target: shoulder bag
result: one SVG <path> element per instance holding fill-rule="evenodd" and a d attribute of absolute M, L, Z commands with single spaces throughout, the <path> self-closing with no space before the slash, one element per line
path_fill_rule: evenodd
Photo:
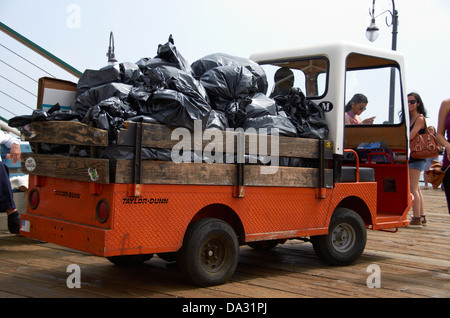
<path fill-rule="evenodd" d="M 432 183 L 433 189 L 438 189 L 441 184 L 445 176 L 446 171 L 447 171 L 450 166 L 448 167 L 443 171 L 442 168 L 442 162 L 436 161 L 434 160 L 431 165 L 429 170 L 424 172 L 428 177 L 428 182 Z"/>
<path fill-rule="evenodd" d="M 417 159 L 424 159 L 432 157 L 437 157 L 439 153 L 440 147 L 435 135 L 432 132 L 427 126 L 425 121 L 425 133 L 421 134 L 417 133 L 415 137 L 410 141 L 410 145 L 411 157 Z"/>

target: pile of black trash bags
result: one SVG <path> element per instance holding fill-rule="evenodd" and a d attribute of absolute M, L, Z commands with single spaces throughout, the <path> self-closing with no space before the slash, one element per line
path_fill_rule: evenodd
<path fill-rule="evenodd" d="M 208 55 L 196 61 L 190 65 L 177 50 L 171 36 L 166 44 L 158 46 L 157 55 L 153 58 L 143 58 L 135 63 L 126 62 L 108 66 L 99 70 L 86 70 L 82 75 L 77 85 L 77 96 L 69 111 L 61 111 L 58 104 L 46 112 L 37 109 L 30 115 L 14 117 L 8 122 L 11 127 L 22 127 L 34 121 L 57 120 L 77 120 L 83 123 L 93 123 L 95 127 L 109 131 L 110 145 L 105 151 L 104 157 L 115 158 L 127 156 L 134 152 L 114 147 L 118 129 L 125 127 L 123 122 L 128 121 L 163 124 L 173 128 L 182 127 L 193 130 L 195 120 L 201 120 L 203 129 L 250 128 L 266 128 L 270 134 L 270 129 L 277 128 L 280 136 L 315 138 L 327 138 L 328 130 L 322 109 L 307 99 L 300 89 L 294 88 L 285 96 L 270 98 L 266 96 L 268 85 L 266 75 L 261 66 L 250 60 L 221 53 Z M 70 155 L 83 156 L 83 152 L 71 149 L 57 150 L 51 145 L 40 149 L 50 153 L 66 152 Z M 147 157 L 169 160 L 170 152 L 163 155 L 159 154 L 147 154 Z"/>

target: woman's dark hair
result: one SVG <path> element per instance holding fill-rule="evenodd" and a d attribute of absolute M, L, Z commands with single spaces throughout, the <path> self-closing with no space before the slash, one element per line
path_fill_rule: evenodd
<path fill-rule="evenodd" d="M 427 112 L 425 108 L 421 98 L 420 95 L 414 92 L 407 94 L 408 97 L 413 96 L 418 104 L 417 105 L 417 109 L 418 113 L 424 115 L 422 116 L 427 117 Z"/>
<path fill-rule="evenodd" d="M 356 104 L 363 103 L 367 104 L 368 102 L 368 100 L 366 96 L 358 93 L 359 94 L 355 94 L 350 101 L 346 104 L 345 108 L 345 112 L 346 112 L 350 111 L 352 107 L 352 103 Z"/>

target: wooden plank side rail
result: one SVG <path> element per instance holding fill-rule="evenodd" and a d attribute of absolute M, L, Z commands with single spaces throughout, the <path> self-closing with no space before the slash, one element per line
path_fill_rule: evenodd
<path fill-rule="evenodd" d="M 22 171 L 29 174 L 70 179 L 88 182 L 105 183 L 113 182 L 135 184 L 186 184 L 209 185 L 308 187 L 332 188 L 333 184 L 333 169 L 303 167 L 270 167 L 275 169 L 275 173 L 262 173 L 262 169 L 267 166 L 252 164 L 243 164 L 239 172 L 237 164 L 207 163 L 176 163 L 171 161 L 135 160 L 118 159 L 113 163 L 116 167 L 110 167 L 107 159 L 95 158 L 95 151 L 91 151 L 92 158 L 85 158 L 43 154 L 24 154 L 22 162 Z M 202 151 L 206 148 L 230 154 L 271 155 L 271 146 L 278 147 L 274 154 L 280 157 L 294 157 L 318 160 L 322 162 L 333 158 L 333 149 L 331 141 L 320 141 L 316 139 L 296 138 L 279 136 L 259 135 L 237 130 L 233 131 L 206 130 L 201 132 L 200 139 L 194 133 L 189 140 L 193 150 L 198 149 Z M 32 136 L 25 138 L 32 143 L 71 144 L 88 146 L 92 148 L 108 146 L 108 135 L 107 131 L 76 122 L 47 121 L 49 122 L 32 122 L 31 129 Z M 147 147 L 163 149 L 171 149 L 180 142 L 180 135 L 172 140 L 173 129 L 163 125 L 127 122 L 127 129 L 122 129 L 118 132 L 117 145 L 132 147 Z M 265 153 L 258 153 L 261 142 L 267 146 Z M 110 180 L 109 169 L 115 171 L 114 179 Z M 239 175 L 245 176 L 241 183 L 238 179 Z M 140 182 L 135 178 L 140 175 Z M 136 164 L 140 166 L 136 172 Z M 254 147 L 255 142 L 259 147 Z M 243 148 L 238 147 L 243 144 Z"/>
<path fill-rule="evenodd" d="M 30 136 L 25 135 L 25 140 L 30 142 L 37 143 L 66 144 L 73 145 L 96 146 L 108 146 L 108 132 L 102 129 L 91 127 L 85 124 L 79 122 L 65 121 L 48 121 L 44 122 L 33 122 L 31 125 Z"/>
<path fill-rule="evenodd" d="M 221 185 L 229 186 L 238 184 L 238 166 L 234 164 L 183 163 L 179 164 L 169 161 L 142 161 L 142 183 L 169 184 Z M 317 168 L 307 168 L 277 167 L 277 172 L 273 174 L 261 174 L 261 165 L 244 165 L 245 180 L 243 186 L 266 186 L 303 187 L 316 187 L 319 181 L 319 174 Z M 133 183 L 133 160 L 117 160 L 116 171 L 116 183 Z M 332 169 L 325 169 L 325 184 L 328 188 L 332 186 Z"/>
<path fill-rule="evenodd" d="M 105 159 L 82 158 L 57 155 L 51 155 L 28 153 L 22 154 L 21 167 L 23 172 L 33 175 L 62 178 L 87 182 L 94 182 L 104 184 L 109 184 L 109 160 Z"/>
<path fill-rule="evenodd" d="M 270 145 L 278 145 L 278 155 L 282 157 L 294 157 L 318 159 L 320 155 L 318 146 L 319 140 L 315 139 L 299 138 L 279 136 L 277 142 L 272 140 L 273 136 L 267 135 L 261 135 L 244 132 L 245 140 L 245 154 L 255 155 L 259 154 L 257 147 L 249 147 L 249 141 L 259 144 L 262 138 L 267 147 L 267 154 L 271 154 Z M 182 139 L 172 135 L 174 129 L 163 125 L 149 124 L 144 123 L 142 135 L 143 142 L 142 147 L 172 149 Z M 206 145 L 210 148 L 223 150 L 224 153 L 237 153 L 237 136 L 240 134 L 238 129 L 234 131 L 206 130 L 202 132 L 201 149 L 204 149 Z M 136 123 L 127 122 L 128 129 L 119 130 L 117 144 L 125 146 L 135 146 L 135 127 Z M 331 141 L 325 141 L 324 159 L 329 160 L 333 158 L 333 149 Z M 199 140 L 195 140 L 194 132 L 191 139 L 191 149 L 194 150 L 196 146 L 201 147 L 195 144 Z M 214 137 L 219 135 L 219 139 Z M 211 134 L 214 138 L 210 138 Z"/>

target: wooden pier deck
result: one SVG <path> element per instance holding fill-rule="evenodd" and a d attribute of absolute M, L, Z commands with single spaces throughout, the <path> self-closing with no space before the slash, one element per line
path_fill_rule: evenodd
<path fill-rule="evenodd" d="M 206 288 L 199 288 L 186 283 L 174 264 L 168 263 L 156 256 L 145 264 L 131 268 L 115 266 L 105 259 L 51 244 L 40 242 L 23 237 L 9 234 L 7 230 L 0 230 L 0 298 L 219 298 L 223 299 L 256 298 L 450 298 L 450 217 L 448 213 L 444 193 L 440 190 L 423 190 L 429 225 L 420 229 L 402 228 L 396 233 L 368 231 L 368 242 L 364 253 L 356 263 L 343 267 L 331 267 L 317 258 L 310 243 L 292 241 L 265 252 L 258 251 L 242 246 L 237 271 L 228 284 Z M 68 288 L 67 279 L 72 272 L 66 272 L 70 264 L 77 264 L 80 268 L 81 288 Z M 369 288 L 366 281 L 372 272 L 367 269 L 372 263 L 379 266 L 380 288 Z"/>

